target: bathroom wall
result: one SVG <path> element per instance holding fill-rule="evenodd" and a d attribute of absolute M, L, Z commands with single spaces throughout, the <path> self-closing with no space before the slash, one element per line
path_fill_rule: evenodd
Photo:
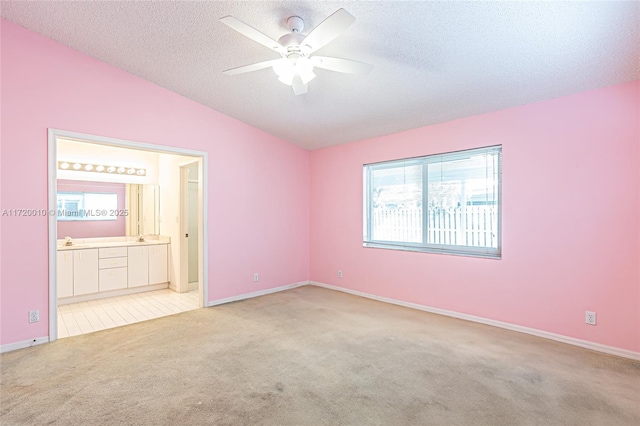
<path fill-rule="evenodd" d="M 1 149 L 0 203 L 3 209 L 48 209 L 47 128 L 53 128 L 165 146 L 187 148 L 207 153 L 209 162 L 208 258 L 203 260 L 209 265 L 208 293 L 210 302 L 217 300 L 308 280 L 309 269 L 309 152 L 243 123 L 2 19 L 0 27 Z M 49 256 L 47 241 L 48 216 L 2 216 L 0 296 L 0 345 L 23 344 L 48 336 Z M 30 310 L 40 310 L 40 322 L 30 324 L 27 317 Z M 252 281 L 255 272 L 260 273 L 260 282 Z"/>
<path fill-rule="evenodd" d="M 86 221 L 64 221 L 58 220 L 57 225 L 57 230 L 58 240 L 67 236 L 75 238 L 112 237 L 125 236 L 125 216 L 116 216 L 116 220 L 110 220 L 98 221 L 94 220 Z M 113 193 L 117 194 L 118 203 L 117 210 L 126 210 L 125 193 L 125 183 L 111 183 L 57 179 L 57 192 L 82 192 L 105 193 Z"/>

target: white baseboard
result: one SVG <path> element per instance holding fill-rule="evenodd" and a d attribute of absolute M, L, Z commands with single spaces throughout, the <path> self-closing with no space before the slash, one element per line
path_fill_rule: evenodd
<path fill-rule="evenodd" d="M 329 289 L 343 292 L 375 300 L 432 313 L 484 324 L 548 339 L 580 347 L 599 352 L 635 360 L 640 360 L 640 352 L 636 352 L 592 342 L 567 336 L 536 329 L 485 318 L 427 306 L 398 300 L 357 291 L 318 282 L 310 281 L 309 284 Z"/>
<path fill-rule="evenodd" d="M 3 353 L 26 348 L 33 346 L 38 345 L 49 342 L 49 336 L 45 337 L 41 337 L 8 344 L 0 345 L 0 353 Z"/>
<path fill-rule="evenodd" d="M 231 297 L 208 302 L 206 306 L 209 307 L 232 302 L 238 301 L 261 296 L 273 293 L 291 289 L 310 284 L 309 280 L 296 283 L 253 292 Z"/>

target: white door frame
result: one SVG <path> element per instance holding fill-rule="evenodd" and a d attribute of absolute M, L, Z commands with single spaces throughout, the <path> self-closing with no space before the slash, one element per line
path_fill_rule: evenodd
<path fill-rule="evenodd" d="M 181 240 L 180 251 L 180 262 L 181 266 L 180 273 L 180 280 L 181 292 L 189 286 L 188 275 L 188 241 L 184 236 L 188 231 L 188 208 L 187 203 L 188 195 L 188 178 L 187 171 L 188 167 L 194 164 L 198 164 L 198 205 L 199 209 L 198 220 L 198 229 L 202 230 L 202 221 L 200 205 L 202 199 L 201 172 L 201 168 L 199 159 L 195 159 L 179 163 L 180 171 L 180 236 Z M 203 259 L 202 254 L 198 251 L 198 268 L 200 272 Z M 205 237 L 199 231 L 198 239 Z M 200 289 L 201 278 L 199 275 L 198 280 Z"/>
<path fill-rule="evenodd" d="M 55 212 L 57 211 L 57 139 L 62 138 L 75 140 L 81 142 L 118 147 L 172 154 L 197 157 L 200 164 L 201 191 L 202 203 L 199 207 L 202 218 L 200 231 L 202 237 L 199 241 L 201 258 L 208 259 L 208 203 L 207 188 L 208 156 L 207 152 L 175 147 L 124 140 L 63 130 L 48 128 L 48 196 L 49 212 L 55 214 L 49 214 L 48 225 L 49 283 L 49 342 L 55 341 L 58 337 L 57 310 L 58 312 L 57 291 L 57 221 Z M 199 266 L 202 273 L 200 283 L 200 307 L 206 307 L 208 303 L 208 262 L 202 261 Z"/>

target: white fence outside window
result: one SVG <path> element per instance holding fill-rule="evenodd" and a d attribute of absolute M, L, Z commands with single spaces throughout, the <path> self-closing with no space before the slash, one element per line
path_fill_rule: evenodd
<path fill-rule="evenodd" d="M 464 206 L 453 209 L 428 209 L 427 228 L 427 244 L 436 244 L 457 245 L 475 247 L 489 247 L 496 248 L 498 244 L 498 222 L 497 205 L 480 205 L 478 206 Z M 419 207 L 404 208 L 373 208 L 371 213 L 373 240 L 380 241 L 418 243 L 422 243 L 423 208 Z"/>

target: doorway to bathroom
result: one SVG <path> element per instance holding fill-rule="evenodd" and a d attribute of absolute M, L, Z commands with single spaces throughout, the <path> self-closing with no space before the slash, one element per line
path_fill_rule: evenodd
<path fill-rule="evenodd" d="M 50 129 L 49 134 L 49 207 L 55 214 L 49 216 L 49 273 L 50 293 L 49 326 L 50 340 L 96 331 L 173 314 L 206 306 L 207 296 L 206 234 L 207 222 L 207 205 L 206 188 L 207 156 L 204 152 Z"/>

